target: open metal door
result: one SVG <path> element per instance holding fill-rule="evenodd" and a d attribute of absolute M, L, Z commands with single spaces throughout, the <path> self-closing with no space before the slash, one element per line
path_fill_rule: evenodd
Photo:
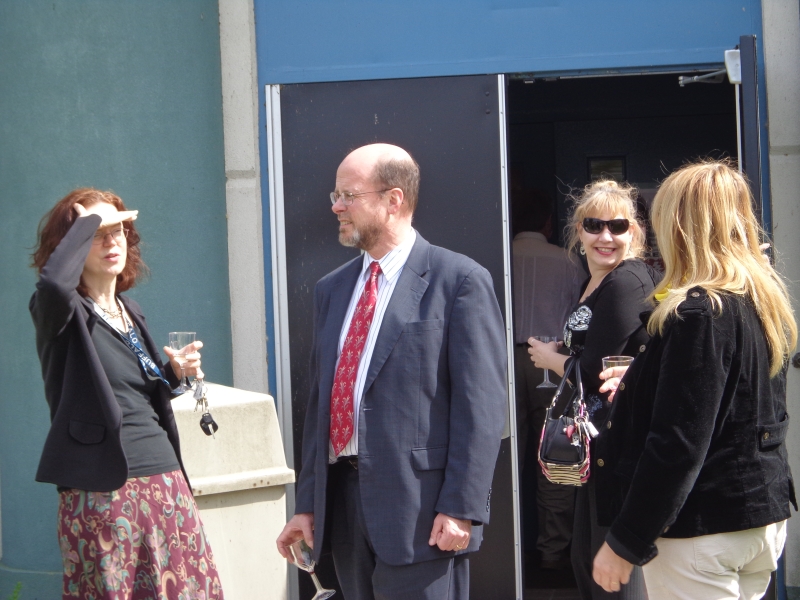
<path fill-rule="evenodd" d="M 509 431 L 515 431 L 513 380 L 513 337 L 511 333 L 510 252 L 505 154 L 505 77 L 491 75 L 437 78 L 325 83 L 267 86 L 273 255 L 278 359 L 278 394 L 284 429 L 294 446 L 287 453 L 298 467 L 301 463 L 301 440 L 309 386 L 307 369 L 312 343 L 312 293 L 317 280 L 350 259 L 358 252 L 338 244 L 337 224 L 328 199 L 339 163 L 351 149 L 377 141 L 396 144 L 408 150 L 421 166 L 421 190 L 413 226 L 431 243 L 468 255 L 490 271 L 500 306 L 505 314 L 509 363 Z M 502 442 L 493 483 L 491 524 L 485 529 L 482 550 L 471 557 L 471 594 L 473 598 L 522 599 L 515 444 L 507 436 Z M 326 586 L 336 582 L 331 560 L 323 560 L 317 569 Z M 306 577 L 300 579 L 302 598 L 313 594 Z"/>
<path fill-rule="evenodd" d="M 739 47 L 741 71 L 741 83 L 737 109 L 739 117 L 739 127 L 740 169 L 750 181 L 756 212 L 760 222 L 769 230 L 768 223 L 771 219 L 769 208 L 764 206 L 762 191 L 761 124 L 759 108 L 757 47 L 755 35 L 745 35 L 740 37 Z"/>

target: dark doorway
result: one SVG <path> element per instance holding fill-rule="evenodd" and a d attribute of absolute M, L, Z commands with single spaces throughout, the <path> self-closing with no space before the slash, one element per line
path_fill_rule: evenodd
<path fill-rule="evenodd" d="M 550 202 L 557 218 L 549 242 L 563 246 L 565 225 L 570 205 L 569 195 L 580 190 L 599 174 L 625 180 L 639 188 L 646 204 L 650 202 L 660 181 L 685 162 L 704 157 L 737 157 L 735 87 L 726 81 L 717 84 L 697 83 L 679 87 L 678 73 L 670 74 L 580 78 L 539 78 L 509 77 L 507 91 L 507 106 L 511 213 L 520 214 L 529 202 Z M 559 572 L 541 568 L 536 546 L 538 531 L 536 483 L 538 436 L 528 435 L 524 470 L 520 475 L 522 538 L 525 573 L 526 598 L 550 598 L 545 590 L 574 586 L 568 565 Z M 558 597 L 571 597 L 564 590 Z"/>

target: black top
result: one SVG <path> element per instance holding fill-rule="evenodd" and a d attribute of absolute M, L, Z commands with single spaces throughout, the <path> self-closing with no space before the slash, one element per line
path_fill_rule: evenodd
<path fill-rule="evenodd" d="M 771 379 L 769 349 L 757 314 L 750 300 L 742 296 L 722 294 L 722 311 L 714 309 L 704 288 L 694 287 L 680 306 L 677 317 L 669 317 L 663 335 L 656 335 L 629 368 L 618 389 L 607 425 L 595 441 L 591 478 L 595 479 L 598 523 L 611 526 L 606 541 L 617 554 L 635 564 L 644 564 L 658 554 L 654 542 L 658 537 L 685 538 L 758 528 L 790 517 L 789 502 L 796 503 L 785 443 L 789 422 L 786 406 L 785 371 Z"/>
<path fill-rule="evenodd" d="M 601 394 L 597 391 L 603 382 L 599 379 L 603 357 L 620 355 L 635 356 L 645 348 L 649 337 L 639 318 L 641 312 L 651 308 L 647 299 L 661 275 L 638 258 L 623 261 L 613 270 L 605 276 L 598 287 L 584 300 L 578 303 L 569 316 L 563 332 L 564 343 L 574 356 L 580 354 L 581 374 L 587 408 L 592 422 L 597 426 L 605 420 L 608 410 L 607 394 Z M 590 279 L 586 279 L 582 287 L 581 294 L 585 291 Z"/>
<path fill-rule="evenodd" d="M 177 470 L 180 466 L 165 431 L 159 424 L 159 418 L 153 408 L 151 398 L 160 382 L 147 377 L 138 359 L 114 329 L 104 323 L 93 328 L 91 336 L 102 365 L 122 412 L 121 441 L 128 464 L 128 477 L 144 477 Z M 141 333 L 136 327 L 138 336 L 141 340 Z"/>
<path fill-rule="evenodd" d="M 50 408 L 51 426 L 46 439 L 35 480 L 63 487 L 103 492 L 120 489 L 128 477 L 128 464 L 121 440 L 122 412 L 91 337 L 94 327 L 105 327 L 89 300 L 80 296 L 76 290 L 95 233 L 102 220 L 96 214 L 77 218 L 48 260 L 41 273 L 29 305 L 36 332 L 36 345 L 42 368 L 46 399 Z M 160 384 L 150 396 L 161 427 L 165 430 L 176 457 L 181 464 L 178 432 L 171 405 L 171 393 L 166 385 Z M 149 334 L 144 316 L 136 302 L 121 294 L 120 299 L 140 332 L 142 347 L 157 364 L 171 385 L 176 386 L 178 381 L 171 369 L 164 369 L 155 342 Z"/>

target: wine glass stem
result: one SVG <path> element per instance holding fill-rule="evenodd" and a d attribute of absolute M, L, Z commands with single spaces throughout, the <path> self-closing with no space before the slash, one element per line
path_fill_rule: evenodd
<path fill-rule="evenodd" d="M 549 375 L 549 371 L 548 369 L 544 369 L 544 382 L 546 383 L 550 383 Z"/>
<path fill-rule="evenodd" d="M 321 585 L 317 577 L 313 571 L 311 572 L 309 572 L 309 573 L 316 588 L 318 592 L 323 590 L 324 589 Z"/>

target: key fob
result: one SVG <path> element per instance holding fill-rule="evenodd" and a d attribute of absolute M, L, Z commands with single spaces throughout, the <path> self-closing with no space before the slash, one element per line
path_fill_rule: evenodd
<path fill-rule="evenodd" d="M 200 426 L 204 433 L 208 436 L 213 436 L 218 429 L 218 425 L 208 411 L 202 414 L 200 422 Z"/>

